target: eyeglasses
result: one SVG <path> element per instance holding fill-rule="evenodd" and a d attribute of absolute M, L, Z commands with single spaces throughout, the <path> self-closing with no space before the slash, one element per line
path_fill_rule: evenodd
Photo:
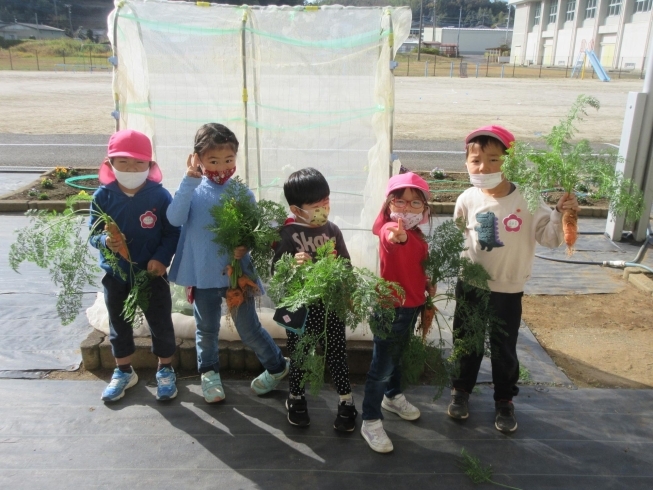
<path fill-rule="evenodd" d="M 423 201 L 419 200 L 406 201 L 401 199 L 393 199 L 390 201 L 396 208 L 403 209 L 409 204 L 411 208 L 416 209 L 422 209 L 425 205 Z"/>

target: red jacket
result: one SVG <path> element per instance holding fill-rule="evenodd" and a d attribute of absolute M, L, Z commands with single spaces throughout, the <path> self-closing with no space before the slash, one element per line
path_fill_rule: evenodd
<path fill-rule="evenodd" d="M 427 278 L 422 263 L 427 257 L 428 247 L 421 230 L 417 228 L 406 230 L 407 238 L 406 242 L 399 244 L 388 241 L 388 227 L 398 225 L 390 220 L 381 227 L 377 234 L 380 240 L 380 274 L 383 279 L 399 283 L 405 291 L 405 302 L 396 306 L 409 307 L 417 307 L 425 304 L 425 294 Z"/>

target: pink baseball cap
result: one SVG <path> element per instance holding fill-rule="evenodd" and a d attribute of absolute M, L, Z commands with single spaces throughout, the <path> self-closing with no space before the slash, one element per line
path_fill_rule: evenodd
<path fill-rule="evenodd" d="M 429 185 L 423 178 L 412 172 L 407 172 L 402 174 L 396 175 L 390 178 L 386 187 L 385 197 L 387 198 L 394 190 L 406 188 L 413 188 L 422 192 L 426 201 L 429 202 L 430 192 Z M 373 233 L 378 235 L 383 225 L 387 222 L 386 213 L 388 202 L 385 202 L 373 225 Z M 420 223 L 427 223 L 430 213 L 430 209 L 426 206 L 427 211 Z"/>
<path fill-rule="evenodd" d="M 489 136 L 498 139 L 506 148 L 510 148 L 512 143 L 515 142 L 515 137 L 511 132 L 501 126 L 489 125 L 477 129 L 468 134 L 465 140 L 466 146 L 474 138 L 478 136 Z"/>
<path fill-rule="evenodd" d="M 134 130 L 127 129 L 115 132 L 109 139 L 107 155 L 110 158 L 123 156 L 145 161 L 150 161 L 150 169 L 147 179 L 157 183 L 162 182 L 162 174 L 160 168 L 156 162 L 152 161 L 152 145 L 150 139 L 144 134 Z M 103 162 L 99 171 L 99 179 L 100 183 L 105 185 L 115 181 L 115 177 L 112 166 L 107 162 Z"/>

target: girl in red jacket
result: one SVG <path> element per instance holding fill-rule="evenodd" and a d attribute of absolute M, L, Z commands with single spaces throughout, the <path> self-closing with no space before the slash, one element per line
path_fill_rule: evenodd
<path fill-rule="evenodd" d="M 429 194 L 428 183 L 415 174 L 410 172 L 392 177 L 387 184 L 386 200 L 373 226 L 373 231 L 380 239 L 380 269 L 382 278 L 399 283 L 405 291 L 405 299 L 402 304 L 397 300 L 391 333 L 385 338 L 374 336 L 373 358 L 367 378 L 363 406 L 361 434 L 375 452 L 386 453 L 392 451 L 393 446 L 382 425 L 383 416 L 381 408 L 396 414 L 404 420 L 417 420 L 421 412 L 408 401 L 401 392 L 401 381 L 400 360 L 403 348 L 414 328 L 419 314 L 425 303 L 425 293 L 435 295 L 435 287 L 431 286 L 422 265 L 427 256 L 428 249 L 423 234 L 418 225 L 429 221 L 430 213 L 427 201 Z"/>

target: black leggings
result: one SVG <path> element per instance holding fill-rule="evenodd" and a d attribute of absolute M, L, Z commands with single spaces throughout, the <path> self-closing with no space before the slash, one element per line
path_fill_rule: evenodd
<path fill-rule="evenodd" d="M 339 395 L 351 394 L 351 388 L 349 378 L 349 370 L 347 360 L 345 330 L 345 326 L 334 313 L 329 313 L 327 321 L 326 346 L 326 363 Z M 305 389 L 300 386 L 304 373 L 292 358 L 301 336 L 287 330 L 288 341 L 287 346 L 291 359 L 291 364 L 289 376 L 290 394 L 294 396 L 304 395 Z M 323 331 L 325 310 L 324 306 L 310 306 L 305 328 L 305 334 L 317 334 Z M 324 349 L 324 337 L 320 343 Z"/>

